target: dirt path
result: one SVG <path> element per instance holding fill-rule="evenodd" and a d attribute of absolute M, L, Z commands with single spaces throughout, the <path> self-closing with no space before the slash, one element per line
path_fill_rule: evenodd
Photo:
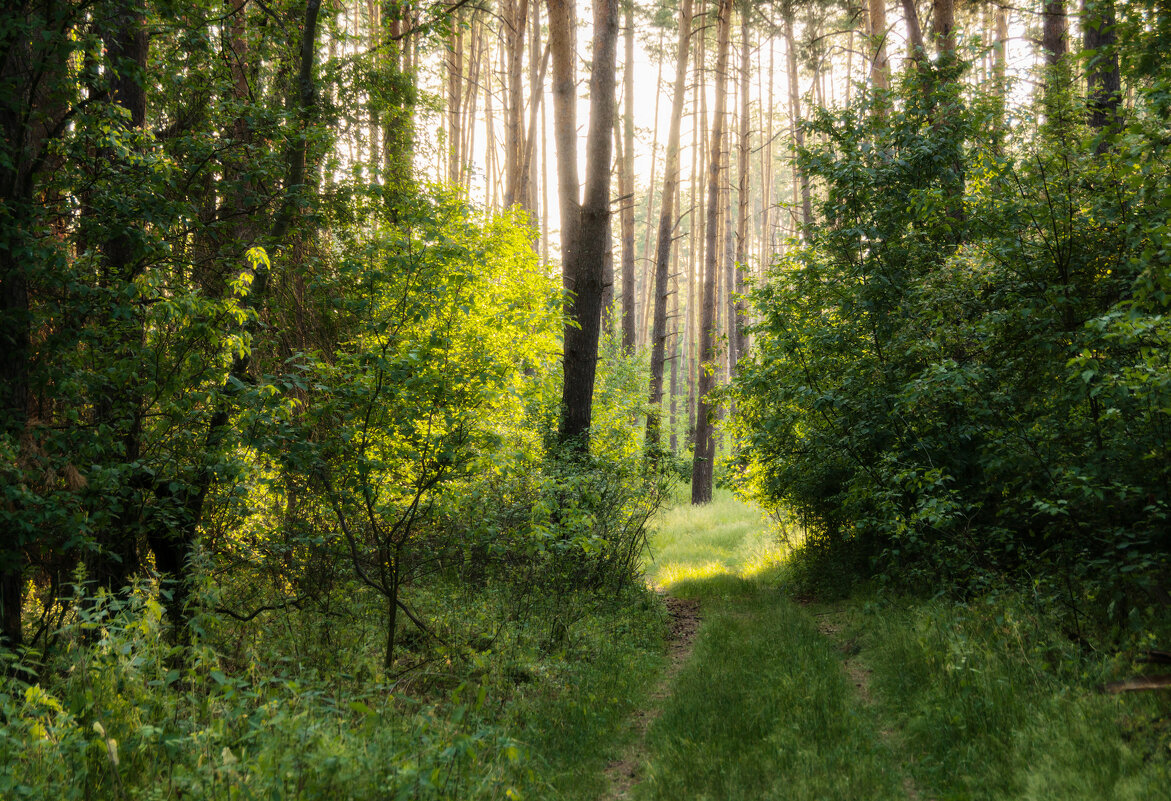
<path fill-rule="evenodd" d="M 856 658 L 857 645 L 855 640 L 845 640 L 843 633 L 843 625 L 834 619 L 839 612 L 829 611 L 816 615 L 818 631 L 833 642 L 843 657 L 843 668 L 850 682 L 854 686 L 860 702 L 867 706 L 873 706 L 874 702 L 870 687 L 870 679 L 872 671 Z M 905 773 L 902 780 L 902 787 L 909 801 L 921 801 L 921 795 L 915 782 L 909 773 Z M 897 735 L 892 730 L 884 729 L 880 731 L 882 739 L 894 747 Z"/>
<path fill-rule="evenodd" d="M 694 646 L 695 636 L 701 621 L 699 601 L 683 600 L 667 596 L 664 601 L 671 619 L 668 641 L 667 665 L 662 677 L 649 697 L 648 707 L 638 710 L 633 722 L 636 737 L 621 758 L 610 763 L 606 769 L 607 782 L 610 789 L 603 797 L 603 801 L 618 801 L 629 798 L 630 790 L 639 783 L 647 755 L 645 736 L 651 725 L 658 716 L 662 700 L 667 697 L 673 680 L 690 656 Z"/>

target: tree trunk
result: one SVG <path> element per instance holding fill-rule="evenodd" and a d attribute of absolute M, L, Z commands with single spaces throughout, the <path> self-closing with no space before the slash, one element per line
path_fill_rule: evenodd
<path fill-rule="evenodd" d="M 505 35 L 506 70 L 505 121 L 504 129 L 505 169 L 504 206 L 508 208 L 518 203 L 527 206 L 527 199 L 521 196 L 527 183 L 524 167 L 525 140 L 523 118 L 522 71 L 525 37 L 527 30 L 528 0 L 506 0 L 503 4 L 504 17 L 502 23 Z"/>
<path fill-rule="evenodd" d="M 738 163 L 738 201 L 734 255 L 735 265 L 733 279 L 729 285 L 730 298 L 728 327 L 734 347 L 735 358 L 730 363 L 730 377 L 735 375 L 736 362 L 745 357 L 748 345 L 745 325 L 746 305 L 742 297 L 744 290 L 744 273 L 748 258 L 749 177 L 750 135 L 750 38 L 749 17 L 752 3 L 744 0 L 741 12 L 740 119 Z"/>
<path fill-rule="evenodd" d="M 573 283 L 565 331 L 564 375 L 560 440 L 583 453 L 588 449 L 600 322 L 604 256 L 609 213 L 612 142 L 611 133 L 615 111 L 615 74 L 618 0 L 593 0 L 594 22 L 593 60 L 590 84 L 590 119 L 586 144 L 586 183 L 577 236 L 566 264 Z M 576 136 L 575 128 L 564 131 L 559 128 L 559 136 Z M 553 8 L 563 0 L 549 0 L 552 26 Z"/>
<path fill-rule="evenodd" d="M 926 54 L 925 45 L 918 15 L 914 0 L 902 0 L 904 14 L 908 37 L 908 58 L 914 62 L 923 59 Z"/>
<path fill-rule="evenodd" d="M 622 346 L 628 352 L 632 352 L 636 346 L 634 277 L 635 273 L 634 230 L 634 0 L 624 0 L 624 104 L 622 124 L 623 148 L 620 172 L 623 177 L 619 182 L 625 187 L 620 189 L 621 201 L 622 283 Z"/>
<path fill-rule="evenodd" d="M 145 122 L 146 95 L 142 79 L 147 66 L 148 46 L 144 5 L 133 1 L 119 4 L 110 16 L 111 27 L 104 36 L 108 67 L 113 73 L 112 102 L 126 111 L 130 129 L 141 129 Z M 88 578 L 112 593 L 127 585 L 138 568 L 139 509 L 137 481 L 129 481 L 119 488 L 118 511 L 112 515 L 109 527 L 96 532 L 97 548 L 85 555 Z M 143 400 L 135 382 L 119 381 L 115 384 L 102 387 L 94 404 L 97 425 L 121 432 L 121 453 L 118 458 L 130 473 L 141 457 Z M 129 286 L 142 270 L 129 231 L 135 222 L 126 218 L 100 221 L 116 232 L 100 245 L 104 275 L 101 280 L 111 286 Z M 124 308 L 111 310 L 112 314 L 103 321 L 103 327 L 115 335 L 116 358 L 129 362 L 138 358 L 143 344 L 142 318 L 135 312 L 123 316 Z M 104 160 L 115 160 L 115 154 L 108 149 L 98 155 Z M 236 33 L 234 24 L 229 27 L 229 37 Z M 235 24 L 242 15 L 242 10 L 232 18 Z M 236 80 L 241 80 L 238 66 Z"/>
<path fill-rule="evenodd" d="M 784 12 L 784 33 L 786 41 L 788 74 L 791 135 L 794 143 L 794 150 L 799 151 L 804 148 L 805 137 L 801 122 L 801 112 L 798 65 L 796 54 L 796 44 L 794 32 L 794 13 L 791 6 L 786 6 Z M 794 162 L 794 173 L 799 185 L 802 215 L 802 226 L 808 226 L 813 222 L 812 200 L 808 177 Z"/>
<path fill-rule="evenodd" d="M 937 51 L 941 58 L 948 59 L 955 55 L 955 43 L 954 0 L 933 0 L 934 36 L 936 43 Z"/>
<path fill-rule="evenodd" d="M 1089 125 L 1096 131 L 1116 131 L 1121 121 L 1119 113 L 1121 97 L 1120 69 L 1117 51 L 1116 18 L 1114 0 L 1083 0 L 1084 48 L 1095 52 L 1087 70 L 1087 105 L 1089 112 Z M 1098 143 L 1097 151 L 1100 156 L 1109 146 L 1104 138 Z"/>
<path fill-rule="evenodd" d="M 887 31 L 886 4 L 885 0 L 868 0 L 868 28 L 870 43 L 873 54 L 871 58 L 870 75 L 870 82 L 873 89 L 881 92 L 889 89 L 890 79 L 890 69 L 886 45 Z"/>
<path fill-rule="evenodd" d="M 723 145 L 723 130 L 726 105 L 727 71 L 730 32 L 731 0 L 720 0 L 718 8 L 719 25 L 717 39 L 716 87 L 714 116 L 709 151 L 709 161 L 707 189 L 706 269 L 702 315 L 698 396 L 696 406 L 696 439 L 692 473 L 692 504 L 710 503 L 712 496 L 714 449 L 713 426 L 708 401 L 715 373 L 715 286 L 718 267 L 718 233 L 720 168 Z"/>
<path fill-rule="evenodd" d="M 462 186 L 462 156 L 460 146 L 462 137 L 461 122 L 461 103 L 463 95 L 463 87 L 464 37 L 462 27 L 455 23 L 449 36 L 446 60 L 447 86 L 447 107 L 446 111 L 448 139 L 447 144 L 447 181 L 450 186 Z"/>
<path fill-rule="evenodd" d="M 1042 46 L 1047 66 L 1052 67 L 1059 65 L 1067 52 L 1067 33 L 1066 14 L 1064 0 L 1044 0 L 1042 17 L 1043 19 Z"/>
<path fill-rule="evenodd" d="M 557 179 L 560 202 L 560 241 L 563 283 L 565 290 L 574 291 L 572 265 L 576 256 L 577 235 L 581 214 L 577 153 L 575 54 L 575 24 L 573 0 L 547 0 L 548 33 L 552 64 L 552 79 L 555 145 L 557 158 Z"/>
<path fill-rule="evenodd" d="M 678 193 L 680 136 L 686 84 L 689 43 L 692 24 L 693 0 L 682 0 L 676 52 L 676 69 L 659 220 L 655 272 L 654 316 L 651 338 L 651 374 L 645 450 L 649 456 L 656 459 L 661 447 L 660 428 L 664 366 L 667 334 L 667 303 L 669 292 L 669 268 L 676 217 L 675 198 Z"/>

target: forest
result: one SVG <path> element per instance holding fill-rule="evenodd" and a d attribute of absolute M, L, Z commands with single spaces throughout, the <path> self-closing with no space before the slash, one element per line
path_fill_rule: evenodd
<path fill-rule="evenodd" d="M 1171 654 L 1171 8 L 1156 0 L 436 0 L 9 0 L 0 16 L 0 799 L 1156 798 L 1171 792 L 1171 675 L 1151 675 Z M 774 755 L 683 782 L 700 742 L 669 734 L 702 728 L 662 699 L 661 681 L 701 699 L 722 681 L 715 660 L 744 650 L 743 686 L 778 694 L 798 669 L 756 641 L 767 634 L 821 672 L 874 675 L 839 697 L 879 731 L 833 768 L 794 768 L 794 775 L 852 776 L 875 758 L 910 764 L 904 783 L 874 774 L 824 785 L 731 785 L 729 775 L 788 776 Z M 990 760 L 1029 754 L 1012 774 L 936 743 L 942 731 Z M 634 786 L 615 785 L 620 753 L 649 750 Z M 759 695 L 712 715 L 751 718 Z M 828 737 L 828 722 L 777 753 Z M 754 544 L 717 545 L 721 525 Z M 748 755 L 770 736 L 758 731 L 736 748 Z M 855 742 L 843 731 L 817 754 Z"/>

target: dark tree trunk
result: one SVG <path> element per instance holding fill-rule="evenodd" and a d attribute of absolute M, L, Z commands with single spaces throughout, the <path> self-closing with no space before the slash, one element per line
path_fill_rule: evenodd
<path fill-rule="evenodd" d="M 713 423 L 708 397 L 713 388 L 715 372 L 715 301 L 717 272 L 719 267 L 718 240 L 720 173 L 727 88 L 727 71 L 732 0 L 720 0 L 718 8 L 719 25 L 717 39 L 716 87 L 714 117 L 709 150 L 709 162 L 707 188 L 707 218 L 704 291 L 700 332 L 700 363 L 696 410 L 696 437 L 692 473 L 692 504 L 710 503 L 712 496 L 714 450 Z"/>
<path fill-rule="evenodd" d="M 1047 66 L 1054 67 L 1061 63 L 1067 52 L 1067 27 L 1064 0 L 1044 0 L 1042 19 L 1042 46 Z"/>
<path fill-rule="evenodd" d="M 1094 130 L 1114 132 L 1119 127 L 1121 120 L 1119 112 L 1121 99 L 1120 69 L 1117 51 L 1116 18 L 1114 0 L 1084 0 L 1083 11 L 1084 48 L 1095 52 L 1087 71 L 1089 123 Z M 1098 154 L 1104 153 L 1109 145 L 1104 138 L 1098 145 Z"/>
<path fill-rule="evenodd" d="M 577 163 L 576 93 L 575 66 L 575 29 L 574 8 L 572 0 L 547 0 L 550 51 L 552 62 L 552 80 L 555 146 L 557 155 L 557 178 L 560 203 L 560 237 L 563 285 L 566 290 L 572 292 L 574 288 L 574 278 L 571 267 L 576 256 L 576 246 L 581 214 L 580 197 L 581 192 Z"/>
<path fill-rule="evenodd" d="M 615 111 L 615 74 L 618 0 L 594 0 L 594 25 L 593 60 L 590 84 L 590 119 L 586 144 L 586 186 L 575 245 L 565 262 L 567 274 L 572 276 L 572 288 L 565 332 L 564 374 L 560 439 L 582 452 L 587 452 L 599 336 L 606 232 L 609 222 L 612 141 L 611 134 Z M 570 129 L 565 135 L 575 135 L 577 131 Z"/>
<path fill-rule="evenodd" d="M 945 59 L 954 56 L 955 43 L 954 0 L 933 0 L 934 35 L 938 54 Z"/>
<path fill-rule="evenodd" d="M 651 337 L 651 374 L 645 448 L 648 455 L 655 457 L 662 446 L 660 430 L 664 366 L 667 332 L 667 303 L 669 292 L 669 270 L 675 221 L 675 199 L 678 194 L 680 135 L 686 83 L 689 42 L 692 24 L 692 0 L 682 0 L 676 55 L 676 67 L 659 222 L 654 284 L 654 313 Z"/>

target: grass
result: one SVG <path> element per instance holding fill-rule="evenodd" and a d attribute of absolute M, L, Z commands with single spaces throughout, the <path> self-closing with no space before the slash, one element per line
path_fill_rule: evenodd
<path fill-rule="evenodd" d="M 1171 704 L 1165 692 L 1106 696 L 1096 686 L 1138 671 L 1128 660 L 1080 651 L 1048 614 L 1006 594 L 968 604 L 855 594 L 832 605 L 798 606 L 787 595 L 785 556 L 756 511 L 719 491 L 713 503 L 700 508 L 681 503 L 663 513 L 647 573 L 652 584 L 674 595 L 701 600 L 704 618 L 691 659 L 678 674 L 646 741 L 650 762 L 635 799 L 808 799 L 812 800 L 909 798 L 993 800 L 1171 799 Z M 871 672 L 866 700 L 851 683 L 842 665 L 845 656 Z M 815 618 L 828 615 L 839 630 L 833 640 L 819 632 Z"/>
<path fill-rule="evenodd" d="M 646 567 L 649 582 L 657 588 L 675 592 L 676 585 L 708 579 L 722 575 L 739 575 L 758 574 L 778 561 L 782 553 L 770 533 L 766 522 L 757 510 L 741 502 L 729 490 L 715 489 L 712 503 L 693 507 L 680 492 L 677 496 L 675 505 L 661 512 L 656 524 L 657 533 L 652 543 Z"/>
<path fill-rule="evenodd" d="M 713 503 L 702 507 L 680 504 L 662 514 L 648 574 L 652 583 L 678 596 L 701 599 L 704 619 L 692 657 L 675 679 L 672 692 L 646 739 L 651 758 L 646 780 L 635 789 L 637 799 L 719 799 L 723 801 L 762 798 L 810 799 L 851 798 L 883 799 L 899 797 L 899 770 L 890 771 L 892 758 L 867 709 L 854 703 L 853 693 L 831 644 L 819 634 L 810 617 L 786 598 L 776 584 L 777 567 L 783 555 L 758 512 L 724 491 L 717 491 Z"/>

